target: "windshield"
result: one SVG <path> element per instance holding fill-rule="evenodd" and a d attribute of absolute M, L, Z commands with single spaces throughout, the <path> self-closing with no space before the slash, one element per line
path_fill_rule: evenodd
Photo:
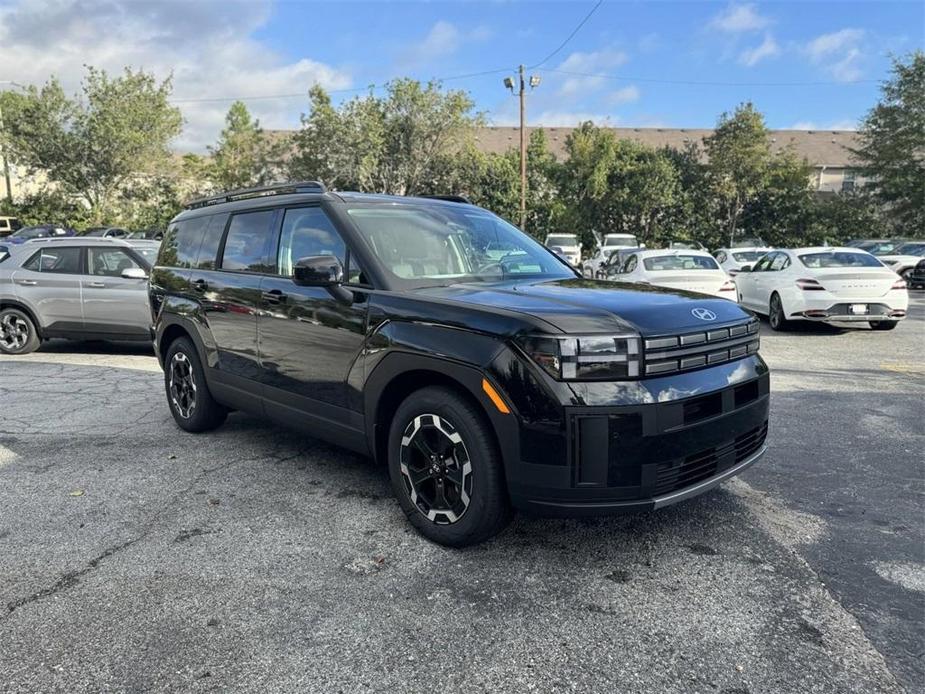
<path fill-rule="evenodd" d="M 156 260 L 160 248 L 148 247 L 143 248 L 133 247 L 133 250 L 140 255 L 153 266 Z"/>
<path fill-rule="evenodd" d="M 575 278 L 575 272 L 536 241 L 498 217 L 477 208 L 462 205 L 434 207 L 359 205 L 347 210 L 362 236 L 384 267 L 393 277 L 407 286 L 442 286 L 471 281 L 494 281 L 512 278 Z"/>
<path fill-rule="evenodd" d="M 763 251 L 752 251 L 750 252 L 735 252 L 732 254 L 734 259 L 739 262 L 754 262 L 761 258 L 766 253 Z"/>
<path fill-rule="evenodd" d="M 604 236 L 604 246 L 630 246 L 634 247 L 638 246 L 636 237 L 632 235 L 627 235 L 619 234 L 617 235 L 609 234 Z"/>
<path fill-rule="evenodd" d="M 831 251 L 806 254 L 798 256 L 801 262 L 808 268 L 866 267 L 883 267 L 882 263 L 868 253 L 857 253 L 841 251 Z"/>
<path fill-rule="evenodd" d="M 646 270 L 651 271 L 701 270 L 715 270 L 719 269 L 715 261 L 712 257 L 696 255 L 669 255 L 647 258 L 643 260 Z"/>
<path fill-rule="evenodd" d="M 576 236 L 567 234 L 551 234 L 546 239 L 546 246 L 578 246 L 578 241 Z"/>
<path fill-rule="evenodd" d="M 102 237 L 108 229 L 105 228 L 93 228 L 85 231 L 83 235 L 89 237 Z"/>
<path fill-rule="evenodd" d="M 925 243 L 919 242 L 915 242 L 913 243 L 905 243 L 894 250 L 890 255 L 909 255 L 918 256 L 925 255 Z"/>

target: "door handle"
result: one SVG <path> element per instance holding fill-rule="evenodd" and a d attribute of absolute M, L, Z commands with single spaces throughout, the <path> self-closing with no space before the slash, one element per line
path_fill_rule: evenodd
<path fill-rule="evenodd" d="M 34 286 L 38 284 L 37 280 L 21 279 L 16 281 L 22 285 L 30 286 Z"/>
<path fill-rule="evenodd" d="M 88 286 L 92 288 L 105 288 L 106 284 L 102 282 L 90 282 L 89 281 Z"/>
<path fill-rule="evenodd" d="M 193 290 L 200 292 L 205 292 L 208 288 L 206 281 L 202 279 L 196 279 L 192 284 Z"/>
<path fill-rule="evenodd" d="M 276 289 L 265 292 L 262 292 L 262 299 L 268 303 L 276 304 L 285 302 L 287 297 L 281 290 Z"/>

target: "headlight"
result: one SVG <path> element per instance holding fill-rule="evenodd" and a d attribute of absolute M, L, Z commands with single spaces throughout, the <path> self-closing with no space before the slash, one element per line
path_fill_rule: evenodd
<path fill-rule="evenodd" d="M 531 359 L 557 380 L 620 380 L 639 377 L 640 373 L 641 349 L 641 337 L 635 335 L 607 335 L 552 337 L 527 337 L 520 340 L 521 346 Z"/>

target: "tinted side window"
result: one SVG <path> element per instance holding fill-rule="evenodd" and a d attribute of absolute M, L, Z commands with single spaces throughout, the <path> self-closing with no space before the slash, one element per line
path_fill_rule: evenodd
<path fill-rule="evenodd" d="M 342 266 L 345 265 L 345 244 L 327 216 L 318 206 L 308 208 L 292 209 L 286 210 L 281 232 L 277 262 L 279 274 L 285 276 L 293 276 L 292 268 L 299 259 L 312 256 L 332 255 L 338 258 Z"/>
<path fill-rule="evenodd" d="M 88 260 L 89 274 L 101 276 L 120 277 L 123 270 L 141 267 L 128 253 L 121 249 L 95 248 L 88 248 Z"/>
<path fill-rule="evenodd" d="M 169 267 L 184 268 L 190 268 L 194 265 L 202 240 L 203 233 L 213 218 L 209 216 L 202 216 L 174 223 L 168 229 L 161 248 L 158 264 Z"/>
<path fill-rule="evenodd" d="M 275 272 L 275 258 L 272 264 L 268 258 L 268 249 L 270 238 L 270 225 L 274 217 L 275 210 L 262 211 L 233 215 L 231 220 L 225 240 L 221 265 L 221 269 L 266 273 Z"/>
<path fill-rule="evenodd" d="M 778 271 L 783 269 L 786 267 L 785 262 L 787 260 L 787 256 L 782 253 L 776 253 L 773 257 L 770 268 L 771 271 Z"/>
<path fill-rule="evenodd" d="M 762 257 L 756 265 L 754 266 L 752 271 L 755 272 L 763 271 L 767 270 L 773 258 L 774 254 L 770 254 Z"/>
<path fill-rule="evenodd" d="M 629 273 L 633 272 L 636 268 L 638 260 L 636 255 L 631 255 L 627 260 L 623 269 L 623 273 Z"/>
<path fill-rule="evenodd" d="M 54 248 L 44 248 L 31 257 L 23 266 L 24 269 L 47 273 L 70 274 L 81 274 L 80 248 L 76 247 Z"/>
<path fill-rule="evenodd" d="M 208 270 L 215 269 L 217 256 L 228 219 L 228 214 L 220 214 L 210 217 L 210 223 L 204 233 L 202 238 L 202 242 L 197 255 L 196 260 L 195 267 L 199 269 L 204 269 Z"/>

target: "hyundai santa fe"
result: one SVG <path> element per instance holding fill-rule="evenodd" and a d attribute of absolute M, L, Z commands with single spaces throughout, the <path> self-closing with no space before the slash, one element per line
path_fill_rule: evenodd
<path fill-rule="evenodd" d="M 537 242 L 497 216 L 457 198 L 438 199 L 327 192 L 321 184 L 311 182 L 233 192 L 192 203 L 170 223 L 149 286 L 157 353 L 164 369 L 167 402 L 179 427 L 199 433 L 219 426 L 232 409 L 265 416 L 386 463 L 397 500 L 412 524 L 429 539 L 454 547 L 480 542 L 501 530 L 515 508 L 551 515 L 599 514 L 657 508 L 692 497 L 745 469 L 765 452 L 770 374 L 759 355 L 758 320 L 733 302 L 681 290 L 585 279 Z"/>

